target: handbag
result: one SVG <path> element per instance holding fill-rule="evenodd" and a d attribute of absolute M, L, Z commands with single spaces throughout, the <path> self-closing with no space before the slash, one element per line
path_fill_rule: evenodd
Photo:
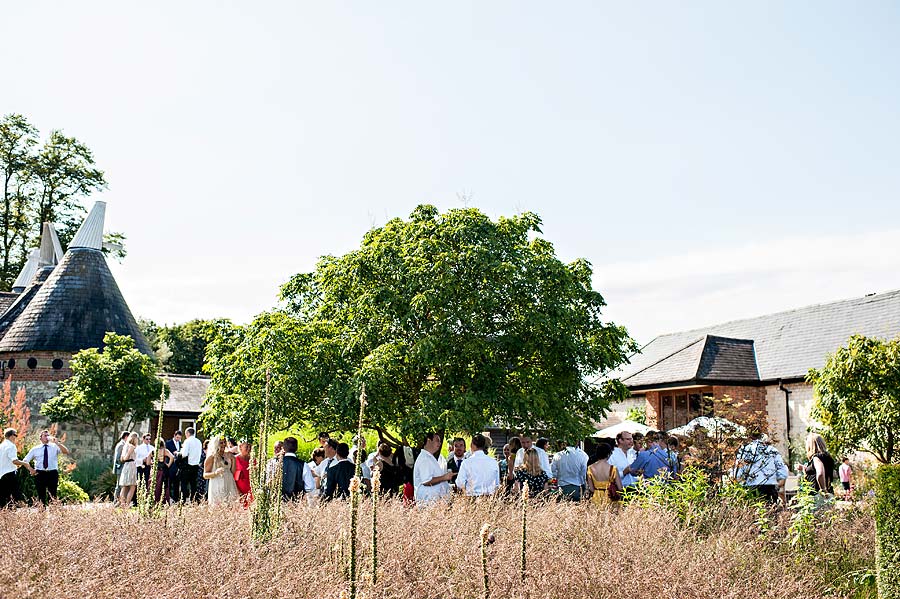
<path fill-rule="evenodd" d="M 622 495 L 619 491 L 617 486 L 615 483 L 618 477 L 617 468 L 611 465 L 609 477 L 607 484 L 607 494 L 609 499 L 614 502 L 622 500 Z"/>

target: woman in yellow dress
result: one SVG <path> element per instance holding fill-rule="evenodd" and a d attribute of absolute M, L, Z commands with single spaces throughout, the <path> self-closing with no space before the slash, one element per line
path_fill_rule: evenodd
<path fill-rule="evenodd" d="M 615 466 L 610 465 L 608 460 L 612 452 L 612 447 L 606 443 L 601 443 L 595 451 L 593 461 L 587 468 L 587 491 L 591 498 L 591 502 L 598 505 L 608 505 L 614 501 L 610 496 L 610 486 L 612 485 L 614 490 L 613 495 L 620 497 L 623 489 L 620 477 Z"/>

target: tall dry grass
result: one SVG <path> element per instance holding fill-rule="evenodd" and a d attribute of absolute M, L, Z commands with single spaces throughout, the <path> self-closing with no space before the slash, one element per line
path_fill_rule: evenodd
<path fill-rule="evenodd" d="M 484 593 L 481 552 L 482 526 L 487 522 L 495 541 L 487 546 L 487 565 L 491 597 L 541 598 L 672 597 L 744 598 L 749 594 L 774 598 L 836 596 L 844 596 L 813 562 L 817 555 L 793 557 L 775 539 L 759 540 L 753 513 L 736 510 L 722 516 L 729 522 L 701 538 L 693 529 L 679 528 L 668 513 L 633 506 L 614 513 L 586 504 L 553 503 L 528 507 L 528 563 L 526 584 L 519 583 L 521 516 L 519 503 L 456 501 L 448 506 L 417 509 L 387 500 L 378 509 L 379 571 L 377 585 L 370 580 L 371 530 L 360 525 L 359 556 L 361 597 L 481 597 Z M 146 519 L 106 507 L 0 511 L 5 548 L 0 553 L 0 597 L 192 597 L 253 598 L 257 597 L 336 598 L 347 589 L 346 566 L 333 548 L 348 520 L 349 504 L 337 501 L 320 508 L 294 504 L 285 509 L 281 533 L 266 545 L 250 542 L 249 516 L 245 510 L 196 506 L 168 508 L 161 519 Z M 871 518 L 860 516 L 836 519 L 820 531 L 821 548 L 833 545 L 842 556 L 851 551 L 862 564 L 873 555 Z M 371 502 L 361 502 L 360 522 L 370 522 Z"/>

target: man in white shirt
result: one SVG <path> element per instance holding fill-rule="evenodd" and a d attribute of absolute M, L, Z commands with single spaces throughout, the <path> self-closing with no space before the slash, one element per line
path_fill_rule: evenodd
<path fill-rule="evenodd" d="M 520 439 L 522 446 L 516 453 L 515 463 L 515 467 L 521 466 L 524 462 L 525 451 L 533 446 L 533 440 L 530 436 L 524 435 Z M 549 478 L 553 478 L 553 474 L 549 458 L 546 451 L 545 451 L 539 447 L 534 446 L 535 449 L 539 457 L 541 468 Z"/>
<path fill-rule="evenodd" d="M 613 466 L 617 468 L 621 481 L 624 487 L 632 486 L 635 482 L 634 476 L 631 473 L 629 467 L 636 457 L 631 457 L 631 450 L 634 442 L 631 433 L 624 431 L 617 433 L 616 440 L 616 447 L 613 451 L 608 461 Z"/>
<path fill-rule="evenodd" d="M 450 494 L 449 482 L 456 473 L 446 471 L 440 467 L 434 454 L 440 450 L 443 438 L 437 433 L 428 433 L 425 438 L 425 445 L 415 462 L 413 473 L 414 496 L 416 501 L 425 504 L 438 500 Z"/>
<path fill-rule="evenodd" d="M 456 488 L 468 496 L 482 496 L 494 494 L 499 485 L 499 465 L 497 461 L 486 454 L 487 439 L 484 435 L 476 434 L 472 439 L 470 447 L 471 453 L 469 457 L 461 461 L 456 481 Z"/>
<path fill-rule="evenodd" d="M 144 433 L 142 437 L 142 443 L 135 449 L 135 460 L 137 467 L 138 479 L 144 481 L 145 488 L 149 488 L 149 484 L 150 472 L 152 464 L 152 456 L 154 452 L 151 442 L 151 437 L 150 433 Z"/>
<path fill-rule="evenodd" d="M 582 491 L 586 484 L 586 477 L 588 461 L 588 456 L 582 449 L 568 444 L 565 449 L 555 453 L 551 467 L 553 471 L 553 478 L 557 479 L 558 486 L 565 498 L 577 501 L 581 501 Z"/>
<path fill-rule="evenodd" d="M 320 491 L 324 491 L 327 480 L 327 469 L 338 461 L 336 454 L 336 450 L 338 445 L 337 441 L 333 439 L 328 439 L 323 447 L 325 452 L 325 459 L 323 459 L 317 467 L 316 474 L 319 480 L 319 487 Z"/>
<path fill-rule="evenodd" d="M 186 437 L 179 454 L 179 455 L 186 459 L 186 464 L 179 466 L 179 476 L 181 479 L 181 497 L 182 501 L 199 501 L 199 497 L 197 494 L 197 484 L 203 448 L 201 442 L 195 435 L 195 430 L 192 426 L 185 430 Z"/>
<path fill-rule="evenodd" d="M 772 504 L 777 503 L 788 475 L 788 471 L 782 457 L 776 448 L 765 443 L 761 432 L 754 432 L 752 436 L 753 440 L 739 449 L 736 455 L 736 464 L 733 470 L 733 475 L 746 486 L 754 490 Z"/>
<path fill-rule="evenodd" d="M 18 467 L 25 466 L 33 476 L 36 472 L 30 465 L 17 459 L 17 449 L 15 444 L 17 433 L 16 429 L 9 428 L 4 431 L 4 439 L 0 444 L 0 508 L 4 508 L 16 502 L 24 501 L 18 481 L 17 473 Z"/>
<path fill-rule="evenodd" d="M 22 461 L 29 465 L 33 459 L 35 463 L 35 483 L 38 495 L 44 505 L 48 504 L 50 498 L 56 499 L 59 479 L 58 466 L 58 457 L 60 453 L 68 455 L 69 450 L 46 430 L 40 432 L 41 443 L 32 448 Z"/>

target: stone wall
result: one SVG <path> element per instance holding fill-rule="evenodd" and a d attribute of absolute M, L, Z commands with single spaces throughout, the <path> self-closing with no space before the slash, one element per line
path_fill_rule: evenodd
<path fill-rule="evenodd" d="M 20 388 L 25 388 L 26 398 L 26 403 L 31 412 L 31 426 L 30 435 L 36 439 L 38 431 L 50 427 L 51 422 L 40 413 L 41 405 L 51 398 L 57 395 L 59 382 L 51 380 L 25 380 L 17 379 L 15 375 L 21 372 L 7 371 L 7 375 L 10 379 L 10 390 L 13 398 Z M 57 434 L 62 439 L 64 435 L 66 445 L 72 453 L 72 458 L 76 459 L 99 455 L 99 442 L 97 436 L 91 428 L 84 425 L 68 423 L 59 423 L 57 427 Z M 111 453 L 114 434 L 110 433 L 105 441 L 106 449 L 104 453 Z"/>

